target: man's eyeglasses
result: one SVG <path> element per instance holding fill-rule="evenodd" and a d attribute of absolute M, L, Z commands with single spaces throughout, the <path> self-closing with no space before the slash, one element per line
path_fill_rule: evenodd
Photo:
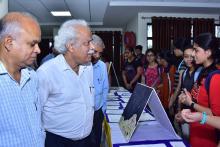
<path fill-rule="evenodd" d="M 94 50 L 94 54 L 99 54 L 101 56 L 103 52 L 100 52 L 94 49 L 92 50 Z"/>

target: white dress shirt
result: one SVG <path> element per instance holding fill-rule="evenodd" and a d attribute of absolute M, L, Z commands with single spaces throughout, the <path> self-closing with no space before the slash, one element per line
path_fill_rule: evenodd
<path fill-rule="evenodd" d="M 90 134 L 92 127 L 93 123 L 94 105 L 94 96 L 93 73 L 93 68 L 91 63 L 87 65 L 83 65 L 79 67 L 79 71 L 78 75 L 73 71 L 66 61 L 63 55 L 58 55 L 57 57 L 43 64 L 37 71 L 39 78 L 39 92 L 41 101 L 42 109 L 42 117 L 43 125 L 46 130 L 50 132 L 61 136 L 67 138 L 74 140 L 78 140 L 82 139 L 86 137 Z"/>

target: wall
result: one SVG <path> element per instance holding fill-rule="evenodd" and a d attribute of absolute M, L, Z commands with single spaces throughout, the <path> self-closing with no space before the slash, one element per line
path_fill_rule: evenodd
<path fill-rule="evenodd" d="M 138 18 L 137 14 L 134 18 L 133 16 L 133 19 L 129 22 L 127 24 L 123 30 L 125 31 L 123 32 L 128 32 L 126 31 L 130 32 L 134 32 L 136 36 L 136 44 L 138 41 L 137 42 L 138 34 L 138 26 L 137 28 L 138 24 Z M 124 48 L 124 43 L 123 45 L 123 50 Z"/>
<path fill-rule="evenodd" d="M 133 18 L 127 25 L 126 24 L 125 31 L 132 31 L 136 33 L 138 32 L 138 27 L 137 29 L 138 23 L 138 16 L 137 15 L 134 17 Z"/>

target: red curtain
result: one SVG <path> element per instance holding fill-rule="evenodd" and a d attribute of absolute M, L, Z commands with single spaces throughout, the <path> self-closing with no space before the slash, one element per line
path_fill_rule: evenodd
<path fill-rule="evenodd" d="M 120 31 L 115 31 L 114 34 L 114 48 L 113 52 L 114 51 L 113 53 L 114 57 L 113 61 L 116 69 L 120 69 L 116 71 L 117 75 L 120 75 L 121 73 L 121 69 L 122 65 L 120 57 L 121 57 L 122 51 L 122 35 Z"/>
<path fill-rule="evenodd" d="M 121 75 L 121 60 L 120 56 L 122 53 L 122 35 L 120 31 L 97 31 L 92 33 L 96 34 L 101 37 L 105 45 L 105 49 L 103 54 L 104 54 L 105 58 L 106 59 L 104 60 L 113 62 L 115 69 L 117 75 Z M 112 75 L 112 86 L 118 86 L 114 75 Z M 120 78 L 122 77 L 118 77 L 120 82 Z"/>
<path fill-rule="evenodd" d="M 213 34 L 213 36 L 215 32 L 215 28 L 214 19 L 208 19 L 200 18 L 197 18 L 193 19 L 193 36 L 195 37 L 199 35 L 201 33 L 209 32 Z"/>
<path fill-rule="evenodd" d="M 171 18 L 171 23 L 172 21 L 171 25 L 172 31 L 171 29 L 172 34 L 171 38 L 174 40 L 181 37 L 190 38 L 191 38 L 191 19 L 189 18 Z"/>
<path fill-rule="evenodd" d="M 169 49 L 171 44 L 170 40 L 171 36 L 171 27 L 170 23 L 171 23 L 167 17 L 152 17 L 152 29 L 153 35 L 152 33 L 153 41 L 153 50 L 154 48 L 157 52 L 158 51 L 162 49 Z"/>
<path fill-rule="evenodd" d="M 113 45 L 113 32 L 111 31 L 99 31 L 94 33 L 96 34 L 100 37 L 101 37 L 105 45 L 105 47 L 104 54 L 108 55 L 109 60 L 108 58 L 108 60 L 112 61 L 113 55 L 113 47 L 112 49 Z"/>
<path fill-rule="evenodd" d="M 156 49 L 154 50 L 159 51 L 165 49 L 170 49 L 171 47 L 171 40 L 181 37 L 191 38 L 191 19 L 189 18 L 184 18 L 166 17 L 152 17 L 152 21 L 153 41 L 153 49 Z"/>

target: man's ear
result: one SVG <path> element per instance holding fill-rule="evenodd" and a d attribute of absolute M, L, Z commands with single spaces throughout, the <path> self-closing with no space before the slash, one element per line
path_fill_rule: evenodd
<path fill-rule="evenodd" d="M 4 39 L 4 43 L 3 41 L 5 49 L 9 52 L 12 48 L 13 42 L 12 44 L 13 38 L 10 36 L 6 36 Z"/>
<path fill-rule="evenodd" d="M 73 43 L 69 42 L 67 44 L 66 42 L 66 47 L 68 51 L 73 52 L 74 51 L 74 47 Z"/>

